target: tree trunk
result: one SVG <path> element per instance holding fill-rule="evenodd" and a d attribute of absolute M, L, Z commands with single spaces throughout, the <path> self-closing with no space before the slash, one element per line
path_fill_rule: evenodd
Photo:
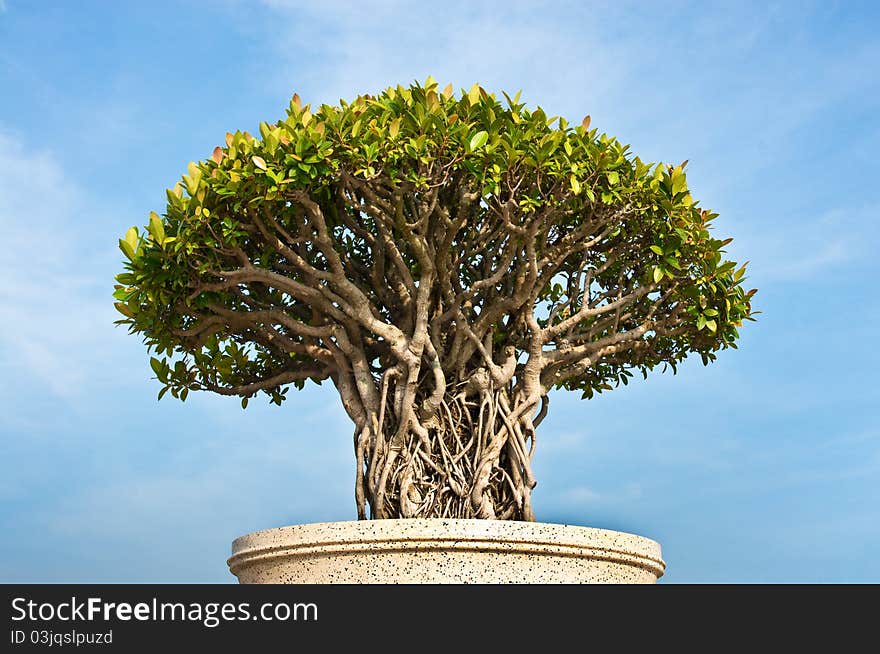
<path fill-rule="evenodd" d="M 536 408 L 547 396 L 527 396 L 509 384 L 496 388 L 487 370 L 482 368 L 473 372 L 466 381 L 448 387 L 439 402 L 425 399 L 440 394 L 417 391 L 409 406 L 403 404 L 412 394 L 404 392 L 404 384 L 395 384 L 401 377 L 387 373 L 383 379 L 378 411 L 366 411 L 355 434 L 355 445 L 358 464 L 356 490 L 359 518 L 366 518 L 368 505 L 370 518 L 476 518 L 534 521 L 530 496 L 535 484 L 530 465 L 535 439 L 535 426 L 546 411 L 544 405 L 538 419 L 532 419 Z"/>

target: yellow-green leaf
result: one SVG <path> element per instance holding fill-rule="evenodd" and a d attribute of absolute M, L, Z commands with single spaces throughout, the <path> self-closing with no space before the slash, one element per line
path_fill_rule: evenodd
<path fill-rule="evenodd" d="M 482 147 L 487 143 L 488 139 L 488 133 L 485 131 L 479 131 L 471 138 L 470 143 L 470 149 L 474 151 Z"/>
<path fill-rule="evenodd" d="M 672 190 L 673 194 L 677 194 L 686 189 L 686 177 L 679 166 L 672 171 Z"/>
<path fill-rule="evenodd" d="M 121 302 L 115 302 L 114 305 L 117 310 L 118 311 L 125 316 L 131 318 L 136 317 L 129 307 L 125 304 Z"/>
<path fill-rule="evenodd" d="M 131 248 L 132 252 L 136 252 L 138 241 L 138 232 L 137 228 L 133 226 L 128 229 L 125 235 L 125 241 Z"/>
<path fill-rule="evenodd" d="M 572 190 L 576 196 L 581 192 L 581 186 L 579 182 L 573 174 L 570 178 L 570 183 Z"/>
<path fill-rule="evenodd" d="M 134 260 L 135 252 L 131 245 L 124 239 L 119 239 L 119 246 L 123 253 L 131 260 Z"/>
<path fill-rule="evenodd" d="M 164 243 L 165 237 L 164 225 L 160 216 L 155 212 L 151 210 L 149 221 L 149 230 L 153 237 L 160 246 Z"/>
<path fill-rule="evenodd" d="M 468 93 L 468 99 L 471 105 L 475 105 L 479 102 L 481 94 L 480 93 L 480 88 L 479 84 L 474 84 L 471 88 Z"/>

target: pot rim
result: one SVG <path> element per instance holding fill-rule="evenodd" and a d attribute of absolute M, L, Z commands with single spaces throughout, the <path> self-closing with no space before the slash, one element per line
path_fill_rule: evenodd
<path fill-rule="evenodd" d="M 413 518 L 310 523 L 260 530 L 236 538 L 232 545 L 232 555 L 226 562 L 233 573 L 258 562 L 292 556 L 335 556 L 410 551 L 458 551 L 574 557 L 617 562 L 646 569 L 660 577 L 666 571 L 659 543 L 637 534 L 568 524 L 475 519 Z"/>

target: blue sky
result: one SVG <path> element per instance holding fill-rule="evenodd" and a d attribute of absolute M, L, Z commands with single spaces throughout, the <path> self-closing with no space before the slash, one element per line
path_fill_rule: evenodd
<path fill-rule="evenodd" d="M 227 132 L 280 118 L 294 90 L 314 105 L 432 76 L 454 85 L 523 92 L 524 101 L 576 121 L 589 112 L 594 125 L 628 143 L 644 160 L 689 162 L 689 183 L 702 205 L 720 212 L 715 234 L 736 237 L 728 252 L 737 260 L 750 260 L 750 286 L 758 287 L 759 322 L 745 324 L 740 350 L 723 352 L 712 367 L 691 361 L 675 376 L 661 374 L 589 401 L 557 392 L 539 434 L 534 502 L 540 520 L 632 531 L 660 540 L 668 563 L 667 582 L 880 582 L 880 419 L 877 276 L 878 213 L 876 156 L 880 149 L 880 10 L 870 2 L 765 3 L 397 2 L 196 1 L 133 3 L 0 0 L 0 308 L 0 581 L 234 581 L 224 565 L 231 539 L 249 531 L 294 523 L 354 519 L 352 430 L 331 388 L 308 388 L 279 407 L 196 394 L 184 404 L 161 401 L 142 344 L 113 323 L 112 283 L 122 264 L 116 241 L 129 225 L 143 224 L 191 160 L 207 157 Z"/>

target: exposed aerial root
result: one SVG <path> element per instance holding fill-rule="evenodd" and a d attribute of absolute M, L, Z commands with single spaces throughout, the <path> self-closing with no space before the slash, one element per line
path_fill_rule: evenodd
<path fill-rule="evenodd" d="M 395 449 L 392 444 L 401 427 L 387 398 L 393 390 L 387 379 L 383 384 L 379 415 L 368 417 L 364 427 L 356 432 L 356 451 L 358 459 L 357 497 L 359 517 L 366 518 L 368 503 L 372 518 L 418 518 L 435 517 L 534 520 L 530 497 L 535 484 L 530 462 L 534 433 L 533 415 L 542 398 L 511 398 L 509 388 L 492 388 L 490 381 L 480 385 L 461 383 L 458 394 L 444 394 L 435 418 L 409 432 L 401 449 Z"/>

